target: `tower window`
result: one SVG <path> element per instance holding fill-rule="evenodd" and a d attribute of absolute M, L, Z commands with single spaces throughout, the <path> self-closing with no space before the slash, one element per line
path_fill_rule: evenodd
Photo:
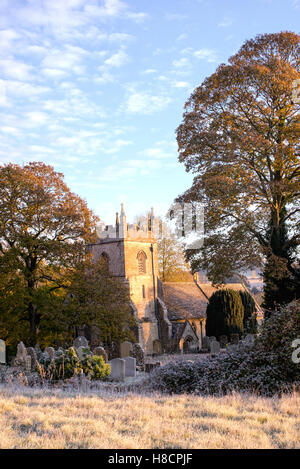
<path fill-rule="evenodd" d="M 142 274 L 146 274 L 146 258 L 147 260 L 146 254 L 142 251 L 140 251 L 137 256 L 138 264 L 138 273 L 142 275 Z"/>
<path fill-rule="evenodd" d="M 145 285 L 142 285 L 142 294 L 143 298 L 146 298 L 145 287 Z"/>

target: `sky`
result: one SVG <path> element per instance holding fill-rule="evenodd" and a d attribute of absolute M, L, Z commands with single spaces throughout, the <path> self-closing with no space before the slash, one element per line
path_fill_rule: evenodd
<path fill-rule="evenodd" d="M 153 207 L 158 214 L 164 214 L 176 196 L 190 187 L 193 177 L 185 171 L 184 165 L 179 163 L 175 131 L 181 122 L 185 104 L 193 90 L 222 63 L 226 63 L 229 57 L 236 53 L 245 41 L 263 33 L 273 33 L 285 30 L 299 32 L 300 16 L 300 0 L 42 0 L 0 0 L 0 164 L 11 163 L 24 164 L 31 161 L 43 161 L 65 175 L 65 181 L 71 190 L 87 200 L 88 206 L 107 224 L 113 223 L 122 201 L 129 220 Z"/>

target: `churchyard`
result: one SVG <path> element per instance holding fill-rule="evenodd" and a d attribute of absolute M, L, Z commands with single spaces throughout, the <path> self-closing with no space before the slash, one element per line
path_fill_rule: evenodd
<path fill-rule="evenodd" d="M 197 391 L 193 393 L 166 394 L 163 390 L 153 388 L 152 381 L 159 383 L 160 375 L 164 377 L 164 370 L 182 366 L 187 377 L 193 367 L 215 360 L 224 360 L 233 353 L 247 353 L 247 346 L 253 347 L 255 337 L 248 335 L 244 340 L 222 345 L 213 337 L 205 339 L 202 353 L 185 353 L 144 356 L 140 348 L 129 342 L 122 343 L 119 350 L 119 357 L 111 358 L 110 353 L 100 346 L 94 348 L 92 353 L 101 358 L 104 364 L 109 366 L 109 372 L 103 379 L 93 379 L 87 374 L 77 371 L 68 379 L 52 380 L 38 368 L 46 368 L 69 351 L 48 347 L 43 351 L 38 347 L 26 347 L 21 342 L 17 348 L 17 353 L 10 366 L 5 365 L 5 345 L 2 340 L 0 346 L 0 448 L 113 448 L 117 449 L 160 448 L 199 448 L 299 448 L 300 414 L 300 396 L 297 390 L 279 396 L 265 397 L 249 393 L 232 391 L 224 395 L 197 395 Z M 72 349 L 83 364 L 90 345 L 83 336 L 74 340 Z"/>

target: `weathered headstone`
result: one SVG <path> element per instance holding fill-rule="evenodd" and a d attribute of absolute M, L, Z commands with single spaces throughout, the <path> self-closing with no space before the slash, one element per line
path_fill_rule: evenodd
<path fill-rule="evenodd" d="M 81 346 L 77 348 L 76 351 L 78 357 L 81 361 L 86 355 L 90 355 L 90 350 L 89 348 L 84 346 Z"/>
<path fill-rule="evenodd" d="M 220 353 L 220 343 L 217 341 L 211 341 L 210 344 L 210 353 L 212 354 L 216 354 Z"/>
<path fill-rule="evenodd" d="M 125 341 L 120 344 L 120 357 L 123 358 L 130 356 L 132 351 L 132 343 L 128 341 Z"/>
<path fill-rule="evenodd" d="M 239 334 L 235 333 L 231 333 L 233 334 L 230 334 L 231 343 L 234 344 L 238 345 L 239 341 Z"/>
<path fill-rule="evenodd" d="M 89 344 L 87 339 L 83 336 L 78 336 L 73 342 L 73 347 L 76 349 L 80 347 L 88 347 Z"/>
<path fill-rule="evenodd" d="M 216 337 L 214 336 L 210 336 L 209 338 L 210 342 L 215 341 L 216 341 Z"/>
<path fill-rule="evenodd" d="M 104 348 L 100 346 L 96 347 L 95 347 L 93 351 L 93 354 L 98 356 L 102 356 L 103 357 L 105 362 L 109 361 L 108 360 L 107 354 Z"/>
<path fill-rule="evenodd" d="M 238 349 L 238 345 L 236 344 L 229 344 L 226 350 L 230 353 L 233 353 L 237 351 Z"/>
<path fill-rule="evenodd" d="M 228 342 L 228 338 L 227 335 L 221 335 L 219 338 L 220 343 L 220 347 L 223 348 L 225 348 Z"/>
<path fill-rule="evenodd" d="M 27 370 L 29 361 L 27 359 L 28 355 L 27 354 L 26 348 L 23 342 L 20 342 L 17 346 L 17 354 L 14 360 L 13 366 L 20 367 L 21 367 Z"/>
<path fill-rule="evenodd" d="M 31 347 L 27 347 L 26 349 L 27 353 L 31 358 L 31 370 L 34 371 L 37 367 L 37 354 L 35 348 Z"/>
<path fill-rule="evenodd" d="M 205 336 L 202 339 L 202 348 L 205 349 L 209 350 L 210 346 L 210 342 L 209 337 Z"/>
<path fill-rule="evenodd" d="M 55 356 L 55 350 L 54 348 L 49 346 L 50 347 L 46 347 L 44 351 L 46 353 L 49 355 L 51 361 L 54 360 Z"/>
<path fill-rule="evenodd" d="M 244 340 L 246 345 L 253 345 L 255 341 L 255 338 L 253 334 L 247 334 Z"/>
<path fill-rule="evenodd" d="M 124 358 L 125 362 L 125 376 L 128 377 L 135 377 L 136 375 L 136 359 L 132 357 L 126 357 Z"/>
<path fill-rule="evenodd" d="M 0 364 L 6 364 L 6 348 L 5 341 L 1 339 L 0 340 Z"/>
<path fill-rule="evenodd" d="M 114 359 L 113 359 L 109 362 L 111 369 L 110 377 L 115 380 L 122 381 L 126 380 L 125 379 L 125 361 L 124 359 L 116 358 Z"/>

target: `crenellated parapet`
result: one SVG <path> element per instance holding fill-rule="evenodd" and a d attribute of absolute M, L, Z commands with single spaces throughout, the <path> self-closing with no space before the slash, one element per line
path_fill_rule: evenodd
<path fill-rule="evenodd" d="M 126 216 L 123 204 L 121 204 L 121 209 L 120 218 L 118 213 L 116 213 L 116 220 L 115 225 L 111 225 L 101 226 L 97 228 L 97 235 L 99 240 L 112 239 L 147 240 L 145 239 L 152 240 L 157 238 L 159 227 L 159 221 L 155 218 L 153 208 L 151 209 L 151 213 L 146 217 L 141 217 L 138 223 L 132 224 L 128 224 L 126 220 Z"/>

